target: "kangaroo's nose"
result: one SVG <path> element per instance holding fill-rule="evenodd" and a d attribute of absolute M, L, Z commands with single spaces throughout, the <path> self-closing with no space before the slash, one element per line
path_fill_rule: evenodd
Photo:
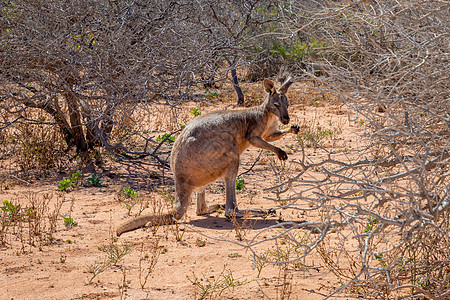
<path fill-rule="evenodd" d="M 282 118 L 281 122 L 286 125 L 287 124 L 289 123 L 290 119 L 289 117 L 286 117 Z"/>

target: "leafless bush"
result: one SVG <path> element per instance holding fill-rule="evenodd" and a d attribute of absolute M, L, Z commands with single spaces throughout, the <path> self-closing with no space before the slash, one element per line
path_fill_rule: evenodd
<path fill-rule="evenodd" d="M 162 246 L 159 247 L 160 237 L 154 237 L 149 241 L 149 245 L 144 246 L 144 242 L 142 242 L 139 259 L 139 282 L 142 289 L 144 289 L 150 274 L 152 274 L 155 268 L 157 262 L 161 253 Z"/>
<path fill-rule="evenodd" d="M 15 128 L 31 124 L 42 124 L 41 115 L 46 123 L 59 131 L 68 147 L 75 146 L 78 152 L 84 153 L 99 145 L 116 154 L 156 155 L 146 147 L 153 140 L 140 128 L 132 127 L 136 113 L 152 113 L 148 105 L 157 100 L 173 107 L 192 93 L 191 89 L 200 81 L 195 77 L 208 67 L 209 56 L 201 54 L 202 50 L 197 42 L 202 39 L 194 37 L 198 30 L 192 20 L 195 7 L 189 0 L 184 3 L 155 1 L 151 2 L 55 1 L 40 3 L 28 1 L 3 2 L 0 18 L 1 29 L 0 40 L 1 81 L 0 92 L 0 129 Z M 140 139 L 139 143 L 125 143 L 131 138 Z"/>
<path fill-rule="evenodd" d="M 63 201 L 62 195 L 47 194 L 47 193 L 42 194 L 30 192 L 23 195 L 22 199 L 16 196 L 11 199 L 3 200 L 0 206 L 0 246 L 14 249 L 19 253 L 19 246 L 21 251 L 25 251 L 29 247 L 36 247 L 41 248 L 45 245 L 53 244 L 58 218 L 60 220 L 60 212 Z"/>
<path fill-rule="evenodd" d="M 273 59 L 281 62 L 300 79 L 315 83 L 306 87 L 310 92 L 336 95 L 348 109 L 350 121 L 359 126 L 361 148 L 335 151 L 322 147 L 320 139 L 313 143 L 319 154 L 296 162 L 301 169 L 271 188 L 276 195 L 272 198 L 284 207 L 313 215 L 315 219 L 302 223 L 285 223 L 265 229 L 249 242 L 249 248 L 267 241 L 263 233 L 272 230 L 277 232 L 272 240 L 282 238 L 298 227 L 310 233 L 303 239 L 291 238 L 302 250 L 294 260 L 301 261 L 317 250 L 331 270 L 342 280 L 343 285 L 328 296 L 335 296 L 343 292 L 356 292 L 367 298 L 392 297 L 450 297 L 449 249 L 450 157 L 449 2 L 412 0 L 390 1 L 257 1 L 110 1 L 36 1 L 3 2 L 0 14 L 0 122 L 1 159 L 16 152 L 9 142 L 12 134 L 26 131 L 27 126 L 55 127 L 68 147 L 75 146 L 81 154 L 100 145 L 118 157 L 152 156 L 163 162 L 156 152 L 164 142 L 154 141 L 149 135 L 152 129 L 138 126 L 135 120 L 154 113 L 150 106 L 157 101 L 176 116 L 176 106 L 196 92 L 198 85 L 231 78 L 238 94 L 237 70 L 255 62 Z M 47 157 L 31 152 L 29 156 L 47 165 Z M 37 140 L 35 147 L 48 148 Z M 0 239 L 5 240 L 4 231 L 0 229 Z"/>
<path fill-rule="evenodd" d="M 267 31 L 267 26 L 280 18 L 274 5 L 275 1 L 223 1 L 219 0 L 197 1 L 148 1 L 116 2 L 87 0 L 71 1 L 51 1 L 44 4 L 30 1 L 3 2 L 0 17 L 0 81 L 1 141 L 6 143 L 4 129 L 14 133 L 23 131 L 22 127 L 31 125 L 39 130 L 51 130 L 60 135 L 67 148 L 75 147 L 82 154 L 101 146 L 119 158 L 151 156 L 163 162 L 152 148 L 158 149 L 158 143 L 149 134 L 153 129 L 136 126 L 137 122 L 144 115 L 159 114 L 150 105 L 156 102 L 168 106 L 176 119 L 176 105 L 198 93 L 199 84 L 211 84 L 218 81 L 231 80 L 241 103 L 244 98 L 238 82 L 237 69 L 247 64 L 246 58 L 253 58 L 252 47 L 259 42 L 251 38 L 256 34 Z M 12 153 L 3 149 L 4 155 Z M 27 155 L 35 155 L 28 150 Z"/>
<path fill-rule="evenodd" d="M 315 6 L 305 1 L 294 1 L 293 13 L 297 12 L 295 22 L 290 22 L 290 33 L 321 41 L 325 45 L 322 57 L 308 62 L 309 66 L 298 76 L 318 82 L 317 89 L 336 94 L 349 109 L 351 121 L 360 126 L 363 149 L 358 149 L 333 152 L 322 147 L 323 155 L 315 158 L 306 157 L 297 163 L 303 168 L 299 174 L 272 188 L 278 192 L 291 192 L 284 198 L 292 209 L 319 212 L 322 221 L 314 226 L 321 232 L 320 245 L 326 249 L 320 252 L 328 266 L 341 278 L 343 285 L 329 296 L 337 295 L 345 290 L 359 293 L 369 298 L 390 297 L 412 297 L 445 298 L 450 294 L 449 249 L 450 130 L 449 71 L 448 63 L 449 53 L 449 3 L 433 1 L 366 1 L 339 6 L 323 3 Z M 321 76 L 310 70 L 321 70 Z M 319 245 L 317 241 L 311 247 Z"/>

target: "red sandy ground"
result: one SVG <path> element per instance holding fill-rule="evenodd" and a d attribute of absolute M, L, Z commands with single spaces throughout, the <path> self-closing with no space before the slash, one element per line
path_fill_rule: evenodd
<path fill-rule="evenodd" d="M 234 278 L 247 284 L 225 290 L 220 294 L 216 289 L 211 299 L 281 299 L 283 286 L 279 265 L 269 265 L 264 267 L 259 277 L 257 270 L 253 268 L 253 253 L 242 246 L 268 227 L 277 223 L 279 218 L 292 221 L 317 220 L 318 215 L 307 215 L 291 210 L 279 210 L 278 215 L 264 219 L 255 217 L 245 231 L 243 241 L 238 241 L 233 223 L 226 220 L 223 215 L 199 216 L 195 214 L 195 196 L 184 221 L 189 227 L 179 226 L 184 229 L 181 242 L 175 239 L 175 225 L 161 227 L 157 232 L 161 254 L 143 289 L 139 282 L 139 259 L 146 253 L 155 237 L 151 230 L 138 230 L 122 235 L 115 243 L 120 246 L 127 242 L 135 246 L 118 264 L 102 272 L 89 283 L 92 274 L 88 272 L 88 266 L 104 261 L 106 254 L 97 248 L 110 243 L 113 229 L 127 218 L 126 208 L 118 200 L 118 194 L 125 186 L 132 186 L 147 197 L 162 199 L 163 195 L 145 189 L 144 184 L 149 183 L 160 190 L 170 186 L 171 172 L 164 173 L 167 185 L 163 187 L 161 170 L 155 167 L 158 178 L 140 178 L 146 176 L 143 170 L 131 164 L 119 164 L 106 161 L 103 167 L 105 174 L 112 172 L 117 174 L 111 178 L 106 175 L 101 178 L 102 187 L 80 187 L 66 194 L 60 214 L 67 214 L 72 209 L 71 215 L 78 225 L 67 229 L 59 217 L 55 244 L 36 247 L 26 245 L 23 250 L 14 235 L 8 235 L 8 245 L 0 249 L 0 299 L 200 299 L 198 288 L 191 282 L 197 280 L 201 283 L 223 280 L 221 273 L 227 275 L 229 270 Z M 338 127 L 343 131 L 324 143 L 326 147 L 340 149 L 347 147 L 356 147 L 354 131 L 358 124 L 350 122 L 347 115 L 338 105 L 306 106 L 298 102 L 290 108 L 292 123 L 307 126 Z M 319 254 L 313 252 L 303 263 L 317 267 L 309 270 L 293 269 L 287 282 L 291 285 L 290 299 L 321 299 L 339 286 L 336 278 L 324 266 Z M 276 183 L 276 178 L 268 161 L 269 154 L 264 154 L 262 158 L 244 178 L 246 188 L 238 194 L 239 208 L 271 208 L 275 203 L 263 198 L 274 195 L 262 189 Z M 8 200 L 22 202 L 26 193 L 33 192 L 39 197 L 46 193 L 53 194 L 56 200 L 57 185 L 62 175 L 49 180 L 24 183 L 11 180 L 0 192 L 0 201 Z M 296 137 L 290 135 L 275 143 L 289 152 L 289 159 L 286 166 L 290 167 L 293 177 L 299 167 L 291 161 L 302 157 Z M 224 203 L 223 183 L 216 182 L 207 192 L 207 203 Z M 259 149 L 252 148 L 242 156 L 241 172 L 250 168 L 258 155 Z M 252 248 L 257 254 L 274 247 L 274 241 L 269 241 Z M 307 156 L 317 161 L 323 153 L 313 148 L 305 148 Z M 262 234 L 268 239 L 282 231 L 278 228 Z M 233 105 L 222 105 L 222 108 L 232 109 Z M 206 106 L 202 111 L 213 110 Z M 131 214 L 138 213 L 136 207 Z M 140 270 L 145 270 L 145 262 Z"/>

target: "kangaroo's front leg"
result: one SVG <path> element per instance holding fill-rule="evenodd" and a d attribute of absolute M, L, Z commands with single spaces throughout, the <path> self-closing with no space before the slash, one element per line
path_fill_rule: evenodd
<path fill-rule="evenodd" d="M 274 131 L 264 135 L 263 138 L 264 140 L 268 142 L 272 142 L 278 140 L 288 133 L 297 134 L 299 134 L 298 133 L 300 129 L 298 125 L 292 125 L 289 129 L 281 130 L 282 131 L 275 129 Z"/>
<path fill-rule="evenodd" d="M 259 136 L 254 136 L 247 139 L 253 146 L 263 149 L 271 151 L 277 155 L 280 160 L 286 160 L 287 156 L 286 152 L 279 148 L 271 144 L 264 140 Z"/>

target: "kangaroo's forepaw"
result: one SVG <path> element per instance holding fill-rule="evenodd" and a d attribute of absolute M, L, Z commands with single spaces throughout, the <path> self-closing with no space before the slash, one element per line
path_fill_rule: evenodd
<path fill-rule="evenodd" d="M 279 149 L 277 155 L 280 160 L 287 160 L 288 157 L 285 151 L 281 149 Z"/>
<path fill-rule="evenodd" d="M 290 131 L 294 134 L 298 134 L 300 130 L 300 127 L 297 125 L 292 125 Z"/>

